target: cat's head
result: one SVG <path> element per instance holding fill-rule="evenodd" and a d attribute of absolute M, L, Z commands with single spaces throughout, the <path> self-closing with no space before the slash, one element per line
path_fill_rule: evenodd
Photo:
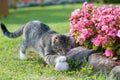
<path fill-rule="evenodd" d="M 58 33 L 56 36 L 55 34 L 52 38 L 52 46 L 53 50 L 59 54 L 60 55 L 66 55 L 67 53 L 71 48 L 71 46 L 74 40 L 69 36 L 63 35 L 59 35 Z"/>

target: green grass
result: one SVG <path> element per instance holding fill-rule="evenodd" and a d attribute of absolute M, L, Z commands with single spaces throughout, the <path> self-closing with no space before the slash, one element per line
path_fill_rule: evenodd
<path fill-rule="evenodd" d="M 0 32 L 0 80 L 106 80 L 106 76 L 99 74 L 89 75 L 91 71 L 91 70 L 88 66 L 88 69 L 85 65 L 81 70 L 70 70 L 66 72 L 59 72 L 55 71 L 53 67 L 51 66 L 46 65 L 42 58 L 39 57 L 36 53 L 31 50 L 27 50 L 28 59 L 26 60 L 20 60 L 19 57 L 19 49 L 21 42 L 22 37 L 17 38 L 13 39 L 9 39 L 4 36 L 3 35 L 1 31 Z M 22 8 L 14 10 L 12 9 L 9 10 L 10 13 L 8 17 L 4 18 L 0 18 L 0 22 L 5 23 L 10 31 L 14 31 L 16 30 L 24 24 L 29 21 L 34 20 L 39 20 L 45 23 L 51 27 L 51 29 L 56 30 L 58 33 L 63 34 L 69 32 L 69 18 L 71 14 L 72 11 L 77 8 L 81 8 L 82 4 L 76 4 L 74 5 L 62 5 L 52 6 L 42 7 L 38 7 Z M 102 4 L 96 4 L 98 6 Z"/>

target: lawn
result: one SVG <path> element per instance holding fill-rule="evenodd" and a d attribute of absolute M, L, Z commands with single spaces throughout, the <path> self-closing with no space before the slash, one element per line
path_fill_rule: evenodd
<path fill-rule="evenodd" d="M 19 57 L 19 49 L 21 42 L 22 37 L 17 38 L 13 39 L 9 39 L 4 36 L 0 30 L 0 80 L 106 80 L 106 75 L 98 74 L 96 74 L 90 75 L 91 70 L 90 68 L 85 66 L 80 70 L 70 70 L 66 72 L 59 72 L 55 71 L 53 67 L 51 66 L 46 65 L 42 58 L 41 58 L 33 51 L 31 49 L 27 50 L 28 59 L 26 60 L 20 60 Z M 5 23 L 7 27 L 11 32 L 16 30 L 24 24 L 29 21 L 34 20 L 39 20 L 45 23 L 50 26 L 50 28 L 56 31 L 61 34 L 63 34 L 69 32 L 69 23 L 70 25 L 69 18 L 70 16 L 72 11 L 77 8 L 81 8 L 82 4 L 73 4 L 71 5 L 57 5 L 53 6 L 37 7 L 23 8 L 15 9 L 17 10 L 11 9 L 9 10 L 10 14 L 8 17 L 4 18 L 0 18 L 0 22 Z M 99 6 L 102 4 L 96 4 L 95 5 Z"/>

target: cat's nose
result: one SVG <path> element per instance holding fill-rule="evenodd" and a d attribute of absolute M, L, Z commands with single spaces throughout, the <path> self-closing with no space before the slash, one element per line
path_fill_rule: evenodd
<path fill-rule="evenodd" d="M 64 56 L 66 55 L 62 53 L 62 54 L 59 55 Z"/>
<path fill-rule="evenodd" d="M 64 55 L 66 55 L 65 51 L 63 54 Z"/>
<path fill-rule="evenodd" d="M 67 55 L 66 54 L 66 52 L 63 52 L 63 56 Z"/>

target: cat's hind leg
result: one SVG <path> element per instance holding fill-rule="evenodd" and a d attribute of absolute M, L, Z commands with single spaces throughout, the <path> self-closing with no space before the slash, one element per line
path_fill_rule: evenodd
<path fill-rule="evenodd" d="M 20 59 L 27 59 L 26 52 L 27 46 L 28 48 L 27 41 L 23 40 L 20 48 Z"/>

